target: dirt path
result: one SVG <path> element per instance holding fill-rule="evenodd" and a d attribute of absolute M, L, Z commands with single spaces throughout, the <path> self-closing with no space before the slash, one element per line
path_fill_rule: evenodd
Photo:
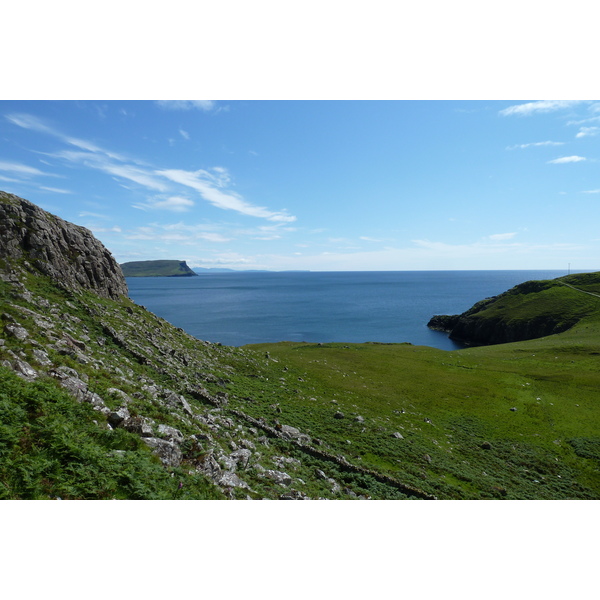
<path fill-rule="evenodd" d="M 563 282 L 560 282 L 561 284 L 571 288 L 582 293 L 583 293 L 594 296 L 595 297 L 600 298 L 600 294 L 595 293 L 582 290 L 571 285 Z"/>

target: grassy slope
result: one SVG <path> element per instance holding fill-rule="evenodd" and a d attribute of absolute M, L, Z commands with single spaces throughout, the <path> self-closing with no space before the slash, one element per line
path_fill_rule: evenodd
<path fill-rule="evenodd" d="M 192 276 L 196 274 L 182 262 L 174 260 L 158 260 L 156 261 L 137 261 L 126 263 L 120 265 L 126 277 L 164 277 L 187 276 Z"/>
<path fill-rule="evenodd" d="M 178 354 L 185 353 L 194 360 L 177 364 L 175 374 L 159 374 L 146 360 L 138 361 L 117 346 L 103 346 L 101 357 L 108 369 L 99 371 L 55 354 L 50 357 L 89 375 L 90 389 L 104 396 L 109 387 L 116 385 L 131 395 L 137 392 L 133 379 L 149 377 L 177 390 L 178 381 L 208 374 L 205 385 L 213 395 L 225 388 L 230 402 L 221 414 L 234 418 L 237 409 L 274 427 L 279 423 L 294 426 L 323 442 L 322 449 L 440 498 L 600 498 L 600 319 L 596 311 L 566 333 L 539 340 L 449 352 L 406 344 L 265 344 L 240 349 L 200 343 L 127 300 L 120 304 L 88 295 L 69 298 L 41 278 L 31 278 L 27 288 L 64 306 L 64 310 L 81 321 L 64 320 L 71 327 L 84 328 L 92 339 L 104 333 L 92 314 L 99 314 L 166 371 L 171 354 L 160 357 L 144 331 L 151 330 Z M 173 478 L 168 481 L 139 441 L 119 431 L 115 436 L 92 425 L 94 415 L 85 406 L 73 404 L 51 381 L 29 384 L 1 372 L 0 483 L 3 497 L 46 497 L 53 494 L 69 497 L 174 497 Z M 282 441 L 272 440 L 270 446 L 261 449 L 266 466 L 270 456 L 283 455 L 302 460 L 297 474 L 305 481 L 304 490 L 312 497 L 336 497 L 317 473 L 320 469 L 357 493 L 377 498 L 405 497 L 367 475 L 347 472 L 300 451 Z M 185 497 L 214 497 L 217 491 L 202 478 L 179 470 L 175 479 L 185 479 Z M 184 427 L 167 413 L 140 398 L 139 411 L 174 426 Z M 7 290 L 4 302 L 0 283 L 0 309 L 14 315 L 33 333 L 34 324 L 9 305 L 15 301 Z M 279 491 L 259 477 L 249 480 L 258 497 L 277 497 Z M 136 371 L 128 388 L 109 365 L 111 355 L 119 366 Z M 126 447 L 133 451 L 127 470 L 115 459 L 114 450 Z M 575 292 L 590 302 L 600 305 L 600 299 Z M 7 349 L 18 344 L 7 337 Z"/>
<path fill-rule="evenodd" d="M 322 435 L 336 438 L 348 457 L 386 471 L 439 497 L 576 498 L 600 498 L 600 300 L 561 286 L 551 288 L 562 299 L 565 291 L 575 294 L 576 312 L 584 303 L 588 316 L 568 332 L 537 340 L 447 352 L 423 346 L 368 344 L 361 345 L 280 343 L 251 346 L 291 366 L 314 381 L 313 401 L 292 393 L 286 398 L 284 412 L 293 420 Z M 550 301 L 547 293 L 539 294 L 540 304 L 547 308 Z M 527 312 L 535 311 L 533 295 L 527 299 Z M 333 420 L 334 410 L 341 410 L 348 418 Z M 366 419 L 364 425 L 353 420 L 358 413 Z M 392 438 L 394 430 L 400 432 L 405 439 Z M 589 283 L 589 290 L 598 290 L 597 282 Z"/>

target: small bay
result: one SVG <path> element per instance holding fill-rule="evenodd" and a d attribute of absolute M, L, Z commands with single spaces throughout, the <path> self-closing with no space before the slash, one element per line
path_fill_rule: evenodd
<path fill-rule="evenodd" d="M 427 328 L 427 323 L 433 314 L 455 314 L 463 312 L 479 300 L 502 293 L 517 284 L 532 279 L 550 279 L 566 275 L 565 271 L 521 271 L 414 271 L 356 272 L 248 272 L 202 273 L 197 277 L 149 278 L 143 277 L 127 278 L 130 296 L 135 302 L 199 339 L 234 346 L 267 342 L 287 341 L 360 343 L 365 342 L 398 343 L 406 342 L 449 350 L 461 347 L 442 333 Z"/>

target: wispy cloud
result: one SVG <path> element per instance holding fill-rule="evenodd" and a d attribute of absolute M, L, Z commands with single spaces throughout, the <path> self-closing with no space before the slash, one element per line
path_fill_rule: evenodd
<path fill-rule="evenodd" d="M 253 205 L 247 202 L 240 196 L 234 192 L 228 191 L 223 191 L 219 188 L 224 186 L 230 180 L 226 170 L 220 167 L 213 168 L 216 173 L 210 173 L 204 170 L 199 170 L 194 172 L 176 169 L 171 169 L 156 171 L 156 173 L 172 181 L 194 189 L 207 201 L 214 206 L 226 210 L 232 210 L 245 215 L 263 218 L 273 221 L 290 222 L 295 221 L 296 217 L 286 214 L 285 211 L 274 212 L 262 207 Z"/>
<path fill-rule="evenodd" d="M 590 137 L 598 135 L 599 132 L 600 134 L 600 128 L 598 127 L 592 126 L 594 127 L 581 127 L 579 132 L 576 134 L 576 138 Z"/>
<path fill-rule="evenodd" d="M 595 189 L 593 190 L 587 190 L 582 192 L 582 193 L 589 194 L 600 194 L 600 189 Z"/>
<path fill-rule="evenodd" d="M 544 141 L 543 142 L 539 142 L 520 144 L 509 146 L 505 149 L 510 150 L 519 149 L 523 149 L 531 147 L 540 147 L 557 146 L 564 145 L 564 142 Z"/>
<path fill-rule="evenodd" d="M 205 111 L 212 111 L 216 106 L 216 102 L 212 100 L 162 100 L 156 102 L 159 107 L 168 110 L 190 110 L 195 109 Z"/>
<path fill-rule="evenodd" d="M 201 225 L 191 225 L 179 222 L 172 224 L 160 224 L 154 223 L 149 226 L 139 227 L 126 233 L 125 238 L 133 240 L 150 240 L 154 242 L 180 243 L 184 245 L 195 245 L 200 241 L 206 241 L 212 243 L 224 243 L 228 242 L 232 239 L 224 236 L 217 232 L 211 231 L 209 226 Z"/>
<path fill-rule="evenodd" d="M 497 241 L 508 240 L 514 238 L 517 234 L 516 232 L 512 232 L 510 233 L 493 234 L 489 236 L 488 235 L 488 239 L 492 241 Z"/>
<path fill-rule="evenodd" d="M 52 193 L 66 194 L 70 194 L 74 193 L 72 191 L 59 188 L 40 186 L 40 189 L 47 191 L 54 192 Z"/>
<path fill-rule="evenodd" d="M 187 140 L 191 139 L 190 138 L 190 134 L 186 131 L 182 129 L 179 129 L 179 132 L 182 137 Z"/>
<path fill-rule="evenodd" d="M 132 205 L 135 208 L 143 210 L 165 210 L 175 212 L 187 212 L 194 206 L 194 202 L 187 198 L 179 196 L 171 196 L 167 198 L 152 199 L 145 203 L 139 203 Z"/>
<path fill-rule="evenodd" d="M 366 236 L 360 236 L 360 240 L 371 242 L 382 242 L 383 240 L 373 238 Z"/>
<path fill-rule="evenodd" d="M 89 217 L 106 220 L 111 218 L 106 215 L 105 215 L 98 213 L 90 212 L 86 211 L 82 211 L 78 213 L 79 218 L 80 217 L 85 218 Z"/>
<path fill-rule="evenodd" d="M 231 178 L 226 168 L 216 166 L 209 170 L 188 171 L 179 169 L 158 169 L 134 158 L 129 158 L 105 149 L 92 142 L 68 136 L 53 127 L 30 115 L 24 114 L 14 114 L 6 117 L 13 124 L 53 136 L 80 150 L 62 150 L 47 155 L 56 159 L 60 159 L 104 172 L 115 177 L 131 181 L 147 189 L 164 193 L 179 191 L 171 184 L 178 184 L 194 190 L 200 194 L 201 198 L 218 208 L 235 211 L 241 214 L 265 219 L 275 222 L 287 223 L 295 221 L 296 217 L 288 214 L 285 210 L 273 211 L 261 206 L 257 206 L 247 201 L 237 193 L 227 189 L 231 182 Z M 173 195 L 166 198 L 159 198 L 136 204 L 134 207 L 143 210 L 168 210 L 176 212 L 184 212 L 194 207 L 194 201 L 182 195 Z M 165 108 L 211 110 L 214 106 L 214 102 L 200 101 L 167 101 L 159 103 Z M 24 175 L 37 175 L 48 174 L 36 169 L 15 163 L 0 163 L 0 170 L 9 170 Z M 190 134 L 180 129 L 180 133 L 184 138 Z"/>
<path fill-rule="evenodd" d="M 545 113 L 552 112 L 573 106 L 581 102 L 582 101 L 549 100 L 543 100 L 514 105 L 500 111 L 499 114 L 503 116 L 511 116 L 515 115 L 520 116 L 527 116 L 538 113 Z"/>
<path fill-rule="evenodd" d="M 574 156 L 569 156 L 561 157 L 547 162 L 550 164 L 559 164 L 572 163 L 584 161 L 586 160 L 586 158 L 581 156 L 573 155 Z"/>
<path fill-rule="evenodd" d="M 44 172 L 34 167 L 30 167 L 30 166 L 19 163 L 9 162 L 0 161 L 0 171 L 2 171 L 20 175 L 23 176 L 47 176 L 56 177 L 56 175 L 51 173 Z"/>

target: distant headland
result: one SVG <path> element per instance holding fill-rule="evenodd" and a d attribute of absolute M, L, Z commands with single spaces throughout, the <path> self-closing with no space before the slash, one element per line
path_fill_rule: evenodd
<path fill-rule="evenodd" d="M 125 277 L 186 277 L 197 276 L 197 273 L 188 267 L 186 261 L 170 260 L 149 260 L 147 261 L 137 261 L 127 262 L 120 265 Z"/>

